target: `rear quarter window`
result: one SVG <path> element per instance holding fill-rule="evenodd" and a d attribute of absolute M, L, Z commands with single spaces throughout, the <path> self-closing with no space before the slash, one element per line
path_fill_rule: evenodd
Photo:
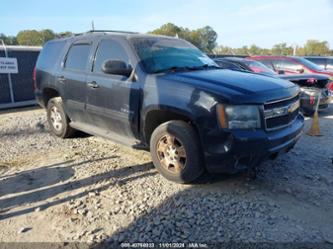
<path fill-rule="evenodd" d="M 65 64 L 64 68 L 69 69 L 83 71 L 85 70 L 88 62 L 88 57 L 89 59 L 91 45 L 89 44 L 75 44 L 70 47 L 70 48 L 67 55 Z"/>
<path fill-rule="evenodd" d="M 66 41 L 61 41 L 57 42 L 52 42 L 46 43 L 41 52 L 38 58 L 36 66 L 41 69 L 52 69 L 56 64 L 59 58 L 63 51 Z"/>

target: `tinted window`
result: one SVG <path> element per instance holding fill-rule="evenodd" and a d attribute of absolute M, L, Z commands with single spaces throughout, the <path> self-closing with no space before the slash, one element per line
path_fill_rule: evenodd
<path fill-rule="evenodd" d="M 327 58 L 327 62 L 326 69 L 329 70 L 333 70 L 333 58 L 331 59 L 330 57 L 328 60 Z"/>
<path fill-rule="evenodd" d="M 55 65 L 60 56 L 66 42 L 64 41 L 60 41 L 62 42 L 52 42 L 46 43 L 41 52 L 38 58 L 37 63 L 37 68 L 46 69 L 53 68 Z"/>
<path fill-rule="evenodd" d="M 274 70 L 272 63 L 270 60 L 260 60 L 260 62 L 269 68 L 273 70 Z"/>
<path fill-rule="evenodd" d="M 131 40 L 134 47 L 146 72 L 150 73 L 154 73 L 163 72 L 171 69 L 178 68 L 188 68 L 201 67 L 206 66 L 217 67 L 216 63 L 201 51 L 191 44 L 183 40 L 179 39 L 170 38 L 154 37 L 149 38 L 135 38 Z"/>
<path fill-rule="evenodd" d="M 78 70 L 85 70 L 88 60 L 91 45 L 87 44 L 76 44 L 71 47 L 68 53 L 65 65 L 65 68 L 73 69 Z"/>
<path fill-rule="evenodd" d="M 244 61 L 244 62 L 251 70 L 252 71 L 256 73 L 260 73 L 268 75 L 275 75 L 276 73 L 271 69 L 266 66 L 262 63 L 255 61 Z"/>
<path fill-rule="evenodd" d="M 102 40 L 99 45 L 97 50 L 95 62 L 93 71 L 96 72 L 102 72 L 102 64 L 107 60 L 120 60 L 125 62 L 129 65 L 129 57 L 125 50 L 121 45 L 121 44 L 116 41 L 112 40 Z"/>
<path fill-rule="evenodd" d="M 291 72 L 298 73 L 298 70 L 303 69 L 304 69 L 302 65 L 293 61 L 285 59 L 276 59 L 278 60 L 273 60 L 272 62 L 276 70 L 288 71 Z"/>
<path fill-rule="evenodd" d="M 326 59 L 324 58 L 305 58 L 308 60 L 316 64 L 323 69 L 325 69 L 326 65 Z"/>
<path fill-rule="evenodd" d="M 295 59 L 304 65 L 312 70 L 316 70 L 320 71 L 322 70 L 319 66 L 312 62 L 306 59 L 302 58 L 298 57 L 300 58 Z"/>
<path fill-rule="evenodd" d="M 221 68 L 226 69 L 235 70 L 239 71 L 240 70 L 245 70 L 240 66 L 238 65 L 228 61 L 221 60 L 217 60 L 215 61 Z"/>

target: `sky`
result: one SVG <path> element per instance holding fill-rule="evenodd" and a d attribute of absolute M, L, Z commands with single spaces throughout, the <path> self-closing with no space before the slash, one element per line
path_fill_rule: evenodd
<path fill-rule="evenodd" d="M 78 32 L 83 32 L 91 29 L 91 22 L 94 21 L 95 29 L 104 29 L 134 31 L 145 33 L 154 29 L 168 22 L 191 29 L 195 29 L 210 25 L 218 34 L 218 43 L 225 46 L 238 47 L 255 44 L 261 47 L 269 48 L 278 43 L 285 42 L 291 45 L 302 45 L 309 39 L 326 40 L 333 49 L 333 0 L 209 0 L 97 0 L 93 1 L 79 0 L 57 0 L 53 1 L 39 0 L 31 0 L 25 1 L 17 0 L 1 1 L 0 14 L 0 32 L 9 35 L 16 35 L 20 30 L 31 29 L 51 29 L 57 32 L 67 31 Z"/>

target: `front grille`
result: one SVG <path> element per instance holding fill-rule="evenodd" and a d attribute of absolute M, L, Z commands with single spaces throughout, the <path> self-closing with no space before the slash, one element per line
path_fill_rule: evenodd
<path fill-rule="evenodd" d="M 280 100 L 272 102 L 270 102 L 264 105 L 265 110 L 269 109 L 273 109 L 274 108 L 286 106 L 291 104 L 299 100 L 299 95 L 297 95 L 291 98 Z"/>
<path fill-rule="evenodd" d="M 295 96 L 295 97 L 278 101 L 271 102 L 264 105 L 264 110 L 266 129 L 269 130 L 273 130 L 285 127 L 286 126 L 293 122 L 298 115 L 299 113 L 299 95 Z"/>

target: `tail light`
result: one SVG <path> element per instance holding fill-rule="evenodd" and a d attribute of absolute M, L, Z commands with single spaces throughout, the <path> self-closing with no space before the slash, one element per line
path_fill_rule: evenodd
<path fill-rule="evenodd" d="M 37 87 L 36 78 L 36 67 L 34 67 L 32 75 L 33 85 L 33 89 L 34 91 Z"/>

